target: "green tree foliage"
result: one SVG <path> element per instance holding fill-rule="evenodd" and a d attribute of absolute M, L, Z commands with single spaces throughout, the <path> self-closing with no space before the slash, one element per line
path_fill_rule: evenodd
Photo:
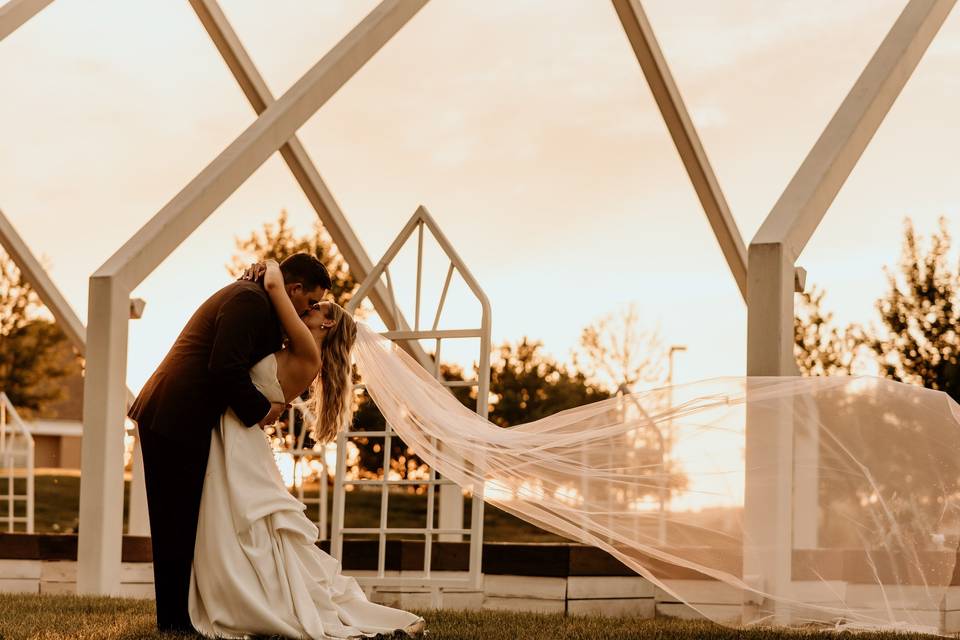
<path fill-rule="evenodd" d="M 813 286 L 810 291 L 799 294 L 794 324 L 794 351 L 797 364 L 802 375 L 811 376 L 851 374 L 857 361 L 857 355 L 864 340 L 863 331 L 854 325 L 841 330 L 834 325 L 833 314 L 823 310 L 824 291 Z"/>
<path fill-rule="evenodd" d="M 878 358 L 883 375 L 895 380 L 943 391 L 960 401 L 960 382 L 957 365 L 960 348 L 958 301 L 958 274 L 948 263 L 951 240 L 945 219 L 941 218 L 938 230 L 932 235 L 929 250 L 924 252 L 911 221 L 906 221 L 902 253 L 897 273 L 887 268 L 888 292 L 876 303 L 885 332 L 868 338 L 867 343 Z"/>
<path fill-rule="evenodd" d="M 489 417 L 492 422 L 504 427 L 537 420 L 560 411 L 608 398 L 610 393 L 598 385 L 589 383 L 582 372 L 570 370 L 542 353 L 542 343 L 525 338 L 515 345 L 507 344 L 502 345 L 491 369 L 491 391 L 496 399 L 490 410 Z"/>
<path fill-rule="evenodd" d="M 504 343 L 498 350 L 491 366 L 489 420 L 503 428 L 536 420 L 560 411 L 611 397 L 608 391 L 587 381 L 583 373 L 571 371 L 542 352 L 542 344 L 525 338 L 516 344 Z M 355 442 L 360 450 L 358 465 L 352 470 L 357 476 L 375 478 L 383 474 L 382 438 L 357 438 Z M 425 477 L 426 467 L 416 454 L 397 438 L 393 438 L 390 469 L 402 478 Z M 354 419 L 355 429 L 375 431 L 385 428 L 384 419 L 371 401 L 358 403 Z M 472 409 L 476 407 L 476 388 L 455 387 L 450 390 L 466 406 Z M 464 372 L 459 366 L 443 364 L 440 370 L 445 380 L 464 380 Z"/>
<path fill-rule="evenodd" d="M 384 440 L 381 436 L 368 438 L 360 436 L 353 439 L 358 448 L 358 454 L 355 464 L 347 469 L 348 475 L 358 478 L 375 479 L 383 476 L 384 456 L 382 448 Z M 400 479 L 426 478 L 430 471 L 423 461 L 398 437 L 394 435 L 391 439 L 391 447 L 388 470 L 393 471 Z M 354 413 L 353 429 L 360 431 L 383 431 L 386 427 L 386 420 L 368 395 L 364 394 L 358 398 Z M 466 387 L 454 387 L 449 390 L 466 406 L 472 409 L 476 408 L 476 392 Z M 455 365 L 441 364 L 441 374 L 445 380 L 463 380 L 463 370 Z"/>
<path fill-rule="evenodd" d="M 79 372 L 79 359 L 63 332 L 54 323 L 40 315 L 44 307 L 9 256 L 0 252 L 0 391 L 5 392 L 13 404 L 25 418 L 43 411 L 63 398 L 62 378 Z"/>
<path fill-rule="evenodd" d="M 234 277 L 238 277 L 250 263 L 270 259 L 281 262 L 287 257 L 299 252 L 309 253 L 316 256 L 327 267 L 333 283 L 331 293 L 335 301 L 344 306 L 348 302 L 359 285 L 353 277 L 345 260 L 322 225 L 317 220 L 312 232 L 305 235 L 296 235 L 294 229 L 289 225 L 287 212 L 282 209 L 275 223 L 266 223 L 261 230 L 252 232 L 247 238 L 236 238 L 237 253 L 233 256 L 231 265 L 227 266 L 228 272 Z"/>
<path fill-rule="evenodd" d="M 924 545 L 930 541 L 919 539 L 945 516 L 944 497 L 958 492 L 958 475 L 928 463 L 937 456 L 943 437 L 931 439 L 918 437 L 930 429 L 923 420 L 909 416 L 870 394 L 854 397 L 829 399 L 829 394 L 821 394 L 828 408 L 822 414 L 832 437 L 821 437 L 821 467 L 839 469 L 851 465 L 850 452 L 855 452 L 857 465 L 871 469 L 870 479 L 858 474 L 828 474 L 828 479 L 821 479 L 820 502 L 834 514 L 830 522 L 821 522 L 821 543 L 835 546 L 877 545 L 892 535 Z M 874 360 L 886 378 L 939 390 L 959 399 L 957 356 L 959 347 L 957 306 L 958 274 L 948 263 L 951 242 L 945 220 L 941 219 L 938 227 L 925 251 L 911 221 L 906 221 L 901 259 L 895 269 L 885 269 L 888 288 L 876 305 L 881 321 L 880 328 L 865 328 L 852 325 L 841 331 L 833 325 L 831 314 L 822 312 L 823 292 L 815 290 L 801 299 L 795 325 L 797 360 L 802 372 L 808 375 L 850 374 L 859 358 Z M 880 538 L 863 541 L 847 522 L 862 520 L 887 521 L 887 515 L 870 513 L 877 508 L 877 497 L 883 497 L 883 508 L 898 515 L 900 531 L 880 531 Z M 844 442 L 843 449 L 830 443 Z"/>
<path fill-rule="evenodd" d="M 960 350 L 958 295 L 960 275 L 949 263 L 951 240 L 945 219 L 940 219 L 938 230 L 931 237 L 928 251 L 924 249 L 911 221 L 906 220 L 901 258 L 895 269 L 885 268 L 888 290 L 876 303 L 881 323 L 880 329 L 851 325 L 842 330 L 834 326 L 831 314 L 823 311 L 824 292 L 816 289 L 802 295 L 795 320 L 795 352 L 800 370 L 806 375 L 852 374 L 858 362 L 871 355 L 882 375 L 894 380 L 944 391 L 956 399 L 960 399 L 960 370 L 957 363 Z"/>

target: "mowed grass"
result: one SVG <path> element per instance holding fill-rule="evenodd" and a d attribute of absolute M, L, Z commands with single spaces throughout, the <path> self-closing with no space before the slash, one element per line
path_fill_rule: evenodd
<path fill-rule="evenodd" d="M 35 533 L 74 533 L 78 526 L 80 478 L 75 475 L 42 475 L 35 476 Z M 568 540 L 544 531 L 490 505 L 486 505 L 484 512 L 484 540 L 496 542 L 568 542 Z M 425 526 L 427 499 L 425 495 L 417 495 L 405 492 L 391 492 L 388 503 L 388 526 L 405 528 Z M 374 491 L 349 491 L 345 503 L 345 525 L 349 527 L 379 527 L 381 496 L 378 488 Z M 309 488 L 303 493 L 307 506 L 306 513 L 314 522 L 318 521 L 317 488 Z M 471 501 L 469 497 L 464 500 L 464 525 L 470 527 Z M 130 483 L 126 481 L 124 495 L 124 522 L 126 527 Z M 328 523 L 332 500 L 332 489 L 328 493 Z M 435 526 L 439 525 L 436 519 L 439 510 L 435 507 Z M 422 539 L 422 536 L 409 535 L 410 539 Z"/>
<path fill-rule="evenodd" d="M 704 622 L 692 622 L 668 619 L 642 620 L 630 618 L 568 617 L 557 614 L 550 615 L 500 612 L 477 612 L 421 611 L 427 622 L 426 640 L 578 640 L 597 639 L 620 640 L 660 639 L 667 640 L 766 640 L 799 638 L 812 639 L 860 638 L 873 640 L 927 638 L 916 634 L 874 633 L 835 633 L 821 630 L 731 629 Z M 89 597 L 17 595 L 0 594 L 0 637 L 4 640 L 51 640 L 190 639 L 201 637 L 193 634 L 158 633 L 155 629 L 153 601 Z"/>
<path fill-rule="evenodd" d="M 78 526 L 80 479 L 79 475 L 66 475 L 41 473 L 35 476 L 34 485 L 35 498 L 34 503 L 34 528 L 36 533 L 75 533 Z M 124 522 L 126 527 L 130 484 L 127 480 L 124 489 Z"/>

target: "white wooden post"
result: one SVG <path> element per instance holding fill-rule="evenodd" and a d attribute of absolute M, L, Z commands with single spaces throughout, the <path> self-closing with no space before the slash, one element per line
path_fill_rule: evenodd
<path fill-rule="evenodd" d="M 764 593 L 785 594 L 789 588 L 793 539 L 793 483 L 794 445 L 790 401 L 785 401 L 776 410 L 759 412 L 748 407 L 746 430 L 743 575 L 746 582 Z M 796 373 L 793 351 L 793 307 L 794 283 L 792 263 L 778 244 L 764 245 L 752 244 L 749 251 L 748 290 L 748 372 L 750 376 L 788 376 Z M 745 602 L 745 622 L 774 613 L 776 623 L 789 624 L 788 612 L 751 595 Z"/>
<path fill-rule="evenodd" d="M 82 594 L 119 595 L 122 540 L 124 427 L 127 393 L 125 382 L 129 312 L 129 291 L 111 277 L 95 277 L 90 278 L 89 297 L 90 322 L 88 329 L 88 349 L 84 396 L 84 428 L 81 453 L 82 472 L 80 496 L 77 593 Z"/>
<path fill-rule="evenodd" d="M 748 339 L 747 370 L 749 376 L 796 375 L 793 358 L 794 264 L 951 9 L 956 0 L 910 0 L 752 240 L 748 257 Z M 793 425 L 794 407 L 787 401 L 769 412 L 747 411 L 744 555 L 744 578 L 762 592 L 786 598 L 790 593 L 792 550 L 800 547 L 811 548 L 817 545 L 818 497 L 817 493 L 818 437 L 811 432 L 796 434 Z M 771 614 L 778 625 L 791 623 L 789 606 L 782 601 L 762 604 L 749 597 L 744 610 L 745 618 Z"/>

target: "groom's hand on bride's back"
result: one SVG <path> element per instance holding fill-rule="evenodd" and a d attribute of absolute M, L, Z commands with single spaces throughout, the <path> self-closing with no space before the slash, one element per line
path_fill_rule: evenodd
<path fill-rule="evenodd" d="M 269 426 L 275 423 L 284 412 L 288 409 L 290 405 L 283 403 L 271 402 L 271 406 L 270 410 L 258 424 L 262 428 Z"/>
<path fill-rule="evenodd" d="M 259 284 L 263 284 L 266 271 L 266 264 L 263 260 L 259 262 L 251 263 L 240 276 L 237 280 L 246 280 L 255 282 Z"/>

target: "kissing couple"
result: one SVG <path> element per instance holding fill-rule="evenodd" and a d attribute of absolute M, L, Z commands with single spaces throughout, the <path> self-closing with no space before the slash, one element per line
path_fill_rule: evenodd
<path fill-rule="evenodd" d="M 271 260 L 251 266 L 240 279 L 217 291 L 196 310 L 129 410 L 129 417 L 137 423 L 143 456 L 152 544 L 158 630 L 197 631 L 207 637 L 232 638 L 274 635 L 295 638 L 352 638 L 399 632 L 412 638 L 422 635 L 425 621 L 415 614 L 370 602 L 354 578 L 341 574 L 339 562 L 316 546 L 319 531 L 304 513 L 305 507 L 285 487 L 263 428 L 274 423 L 292 401 L 310 389 L 316 422 L 311 436 L 320 444 L 331 440 L 351 416 L 351 351 L 357 336 L 357 324 L 342 307 L 324 299 L 333 284 L 326 267 L 313 255 L 298 253 L 278 264 Z"/>

